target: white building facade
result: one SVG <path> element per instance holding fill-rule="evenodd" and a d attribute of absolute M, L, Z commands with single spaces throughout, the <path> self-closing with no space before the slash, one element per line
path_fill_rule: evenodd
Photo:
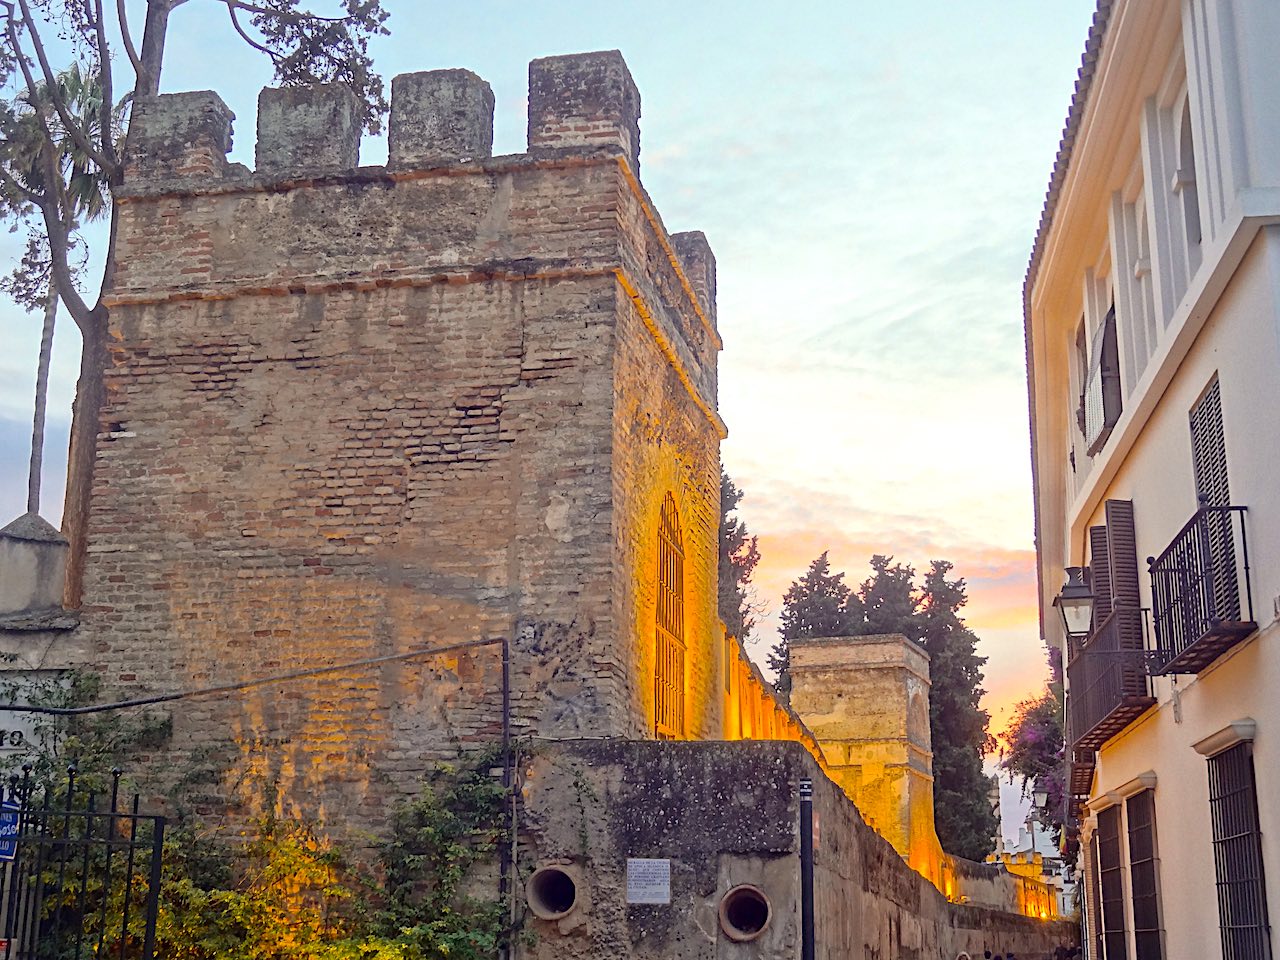
<path fill-rule="evenodd" d="M 1062 646 L 1066 666 L 1070 792 L 1080 819 L 1086 941 L 1091 958 L 1270 960 L 1276 950 L 1268 918 L 1280 916 L 1280 390 L 1280 0 L 1102 0 L 1094 24 L 1027 277 L 1025 303 L 1042 626 L 1049 643 Z M 1055 604 L 1071 567 L 1082 567 L 1094 610 L 1087 629 L 1069 637 Z"/>

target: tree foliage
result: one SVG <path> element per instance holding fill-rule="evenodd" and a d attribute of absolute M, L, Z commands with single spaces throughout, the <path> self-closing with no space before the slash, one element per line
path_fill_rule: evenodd
<path fill-rule="evenodd" d="M 1011 781 L 1016 777 L 1019 781 L 1024 798 L 1037 789 L 1043 789 L 1047 794 L 1045 809 L 1038 814 L 1042 823 L 1051 829 L 1056 842 L 1061 843 L 1067 804 L 1066 786 L 1063 685 L 1056 672 L 1040 695 L 1022 700 L 1015 708 L 1013 718 L 1008 727 L 1000 736 L 1002 744 L 1001 768 L 1008 773 Z"/>
<path fill-rule="evenodd" d="M 988 731 L 989 715 L 981 706 L 984 658 L 976 655 L 977 638 L 958 613 L 968 600 L 964 579 L 951 579 L 952 563 L 934 560 L 918 586 L 914 567 L 894 562 L 892 557 L 876 555 L 871 558 L 872 574 L 854 591 L 844 581 L 844 573 L 831 573 L 828 554 L 824 551 L 792 585 L 784 597 L 781 638 L 772 650 L 768 664 L 779 672 L 778 689 L 789 692 L 790 642 L 808 637 L 901 634 L 922 645 L 931 658 L 930 724 L 933 754 L 935 820 L 940 841 L 947 852 L 978 861 L 992 851 L 997 824 L 988 799 L 988 781 L 982 769 L 984 755 L 996 746 Z"/>
<path fill-rule="evenodd" d="M 777 672 L 775 688 L 786 696 L 790 690 L 790 643 L 797 639 L 848 635 L 850 622 L 861 619 L 861 601 L 845 582 L 843 572 L 831 573 L 828 553 L 825 551 L 810 564 L 807 571 L 789 587 L 783 599 L 780 637 L 769 653 L 768 666 Z"/>
<path fill-rule="evenodd" d="M 333 81 L 347 83 L 360 101 L 365 127 L 376 131 L 385 106 L 382 81 L 373 70 L 367 48 L 369 37 L 386 32 L 381 0 L 341 0 L 340 11 L 328 16 L 301 8 L 298 0 L 147 0 L 140 44 L 121 1 L 107 11 L 105 0 L 0 0 L 0 82 L 13 93 L 0 111 L 0 194 L 9 227 L 29 234 L 28 253 L 7 288 L 27 307 L 52 284 L 86 337 L 102 335 L 106 312 L 95 305 L 100 291 L 87 292 L 77 267 L 76 250 L 84 252 L 83 221 L 111 211 L 109 190 L 123 179 L 123 135 L 133 101 L 158 94 L 171 13 L 188 3 L 216 3 L 226 11 L 229 29 L 272 61 L 277 82 L 284 86 Z M 103 252 L 108 280 L 114 264 L 113 229 Z"/>
<path fill-rule="evenodd" d="M 983 770 L 983 756 L 996 746 L 988 731 L 989 715 L 981 706 L 984 657 L 976 655 L 977 637 L 965 624 L 958 611 L 968 602 L 964 579 L 948 579 L 953 566 L 948 561 L 933 561 L 924 576 L 917 615 L 923 644 L 930 657 L 930 721 L 933 755 L 935 825 L 945 851 L 973 860 L 982 860 L 991 852 L 998 825 L 988 797 L 989 781 Z"/>
<path fill-rule="evenodd" d="M 733 513 L 745 495 L 722 469 L 720 505 L 718 577 L 718 602 L 719 614 L 729 633 L 745 643 L 753 631 L 760 608 L 754 598 L 751 582 L 754 570 L 759 561 L 758 538 L 750 534 L 746 524 Z"/>

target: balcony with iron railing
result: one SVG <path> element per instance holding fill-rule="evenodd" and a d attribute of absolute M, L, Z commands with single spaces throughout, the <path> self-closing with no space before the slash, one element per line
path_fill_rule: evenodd
<path fill-rule="evenodd" d="M 1145 663 L 1142 611 L 1135 607 L 1120 606 L 1113 610 L 1078 650 L 1067 667 L 1068 693 L 1067 714 L 1069 743 L 1075 756 L 1097 748 L 1131 723 L 1156 702 L 1151 693 Z"/>
<path fill-rule="evenodd" d="M 1256 631 L 1249 574 L 1248 544 L 1244 524 L 1244 506 L 1202 506 L 1158 558 L 1148 558 L 1152 582 L 1152 604 L 1157 656 L 1153 672 L 1164 674 L 1198 673 L 1232 647 Z"/>

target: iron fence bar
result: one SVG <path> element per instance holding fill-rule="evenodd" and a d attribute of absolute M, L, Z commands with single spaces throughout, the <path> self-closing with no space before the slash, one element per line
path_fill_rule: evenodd
<path fill-rule="evenodd" d="M 87 898 L 87 884 L 89 873 L 89 866 L 92 835 L 93 813 L 95 809 L 96 797 L 95 792 L 90 792 L 87 807 L 88 815 L 85 820 L 85 832 L 83 840 L 83 851 L 81 867 L 79 878 L 80 886 L 79 896 L 77 902 L 77 929 L 74 954 L 75 960 L 80 960 L 84 933 L 84 917 Z"/>
<path fill-rule="evenodd" d="M 61 924 L 64 902 L 64 885 L 69 849 L 70 810 L 74 795 L 76 775 L 77 771 L 72 766 L 68 771 L 68 784 L 62 820 L 61 849 L 56 841 L 52 847 L 57 854 L 58 864 L 58 877 L 56 886 L 57 898 L 52 925 L 53 934 L 56 938 L 61 931 Z"/>
<path fill-rule="evenodd" d="M 122 913 L 121 936 L 119 957 L 124 960 L 126 947 L 128 939 L 128 922 L 130 910 L 133 881 L 137 829 L 135 821 L 131 831 L 130 843 L 128 847 L 127 863 Z M 132 805 L 132 810 L 135 819 L 138 815 L 139 805 L 139 796 L 134 794 Z"/>
<path fill-rule="evenodd" d="M 1240 530 L 1241 538 L 1246 599 L 1249 621 L 1254 623 L 1254 615 L 1250 573 L 1250 567 L 1247 537 L 1247 530 L 1244 520 L 1244 514 L 1248 508 L 1245 507 L 1233 508 L 1240 512 Z"/>
<path fill-rule="evenodd" d="M 11 956 L 15 917 L 18 909 L 17 892 L 22 872 L 22 865 L 20 838 L 23 832 L 25 815 L 25 791 L 19 794 L 19 779 L 16 773 L 9 777 L 9 802 L 18 805 L 18 815 L 17 828 L 14 838 L 14 860 L 6 867 L 8 886 L 5 892 L 4 923 L 4 938 L 8 942 L 5 951 L 5 960 Z M 24 776 L 29 779 L 29 765 Z"/>
<path fill-rule="evenodd" d="M 102 956 L 107 927 L 111 865 L 113 848 L 112 843 L 115 830 L 115 816 L 118 812 L 118 800 L 120 780 L 123 772 L 118 766 L 112 769 L 112 781 L 110 807 L 112 815 L 108 822 L 103 874 L 103 902 L 100 922 L 97 949 L 94 956 Z"/>
<path fill-rule="evenodd" d="M 28 896 L 28 907 L 23 941 L 28 944 L 34 944 L 39 922 L 39 916 L 44 902 L 45 884 L 44 874 L 45 866 L 45 854 L 49 845 L 45 842 L 50 836 L 48 828 L 51 796 L 50 791 L 46 788 L 43 798 L 37 835 L 39 839 L 33 873 L 36 895 L 33 899 Z"/>
<path fill-rule="evenodd" d="M 18 941 L 18 951 L 23 950 L 23 926 L 28 899 L 22 895 L 31 881 L 31 857 L 23 855 L 22 840 L 31 828 L 32 814 L 30 807 L 32 789 L 30 780 L 32 768 L 30 764 L 24 764 L 21 792 L 18 802 L 20 807 L 18 837 L 18 846 L 15 850 L 14 869 L 11 874 L 11 911 L 7 918 L 7 932 L 11 943 L 5 956 L 7 960 L 14 950 L 14 940 Z"/>
<path fill-rule="evenodd" d="M 158 911 L 159 896 L 161 888 L 161 878 L 164 832 L 164 820 L 157 820 L 153 826 L 152 851 L 143 952 L 143 960 L 152 960 L 154 949 Z"/>

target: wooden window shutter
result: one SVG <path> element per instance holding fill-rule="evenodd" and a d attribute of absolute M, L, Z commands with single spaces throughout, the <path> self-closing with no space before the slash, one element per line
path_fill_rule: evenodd
<path fill-rule="evenodd" d="M 1231 501 L 1228 478 L 1220 384 L 1217 376 L 1190 412 L 1190 425 L 1194 470 L 1198 498 L 1201 506 L 1218 507 L 1230 506 Z M 1215 615 L 1227 620 L 1240 620 L 1239 586 L 1236 569 L 1235 543 L 1230 514 L 1225 511 L 1211 511 L 1203 518 L 1208 537 L 1208 548 L 1212 569 L 1213 610 Z"/>
<path fill-rule="evenodd" d="M 1212 384 L 1190 412 L 1190 423 L 1196 486 L 1198 495 L 1207 506 L 1226 506 L 1230 504 L 1220 386 L 1219 381 L 1215 378 Z"/>
<path fill-rule="evenodd" d="M 1136 608 L 1141 604 L 1139 588 L 1139 572 L 1134 521 L 1133 502 L 1126 500 L 1106 500 L 1105 508 L 1108 566 L 1113 607 L 1125 606 Z"/>
<path fill-rule="evenodd" d="M 1110 615 L 1112 608 L 1112 592 L 1110 574 L 1110 563 L 1108 549 L 1108 531 L 1106 526 L 1089 527 L 1091 589 L 1095 598 L 1093 625 L 1094 630 Z"/>
<path fill-rule="evenodd" d="M 1138 651 L 1144 649 L 1138 562 L 1134 521 L 1133 502 L 1126 500 L 1107 500 L 1104 505 L 1106 528 L 1111 601 L 1120 649 Z M 1143 698 L 1149 695 L 1146 676 L 1140 662 L 1126 660 L 1121 666 L 1120 676 L 1125 695 Z"/>

